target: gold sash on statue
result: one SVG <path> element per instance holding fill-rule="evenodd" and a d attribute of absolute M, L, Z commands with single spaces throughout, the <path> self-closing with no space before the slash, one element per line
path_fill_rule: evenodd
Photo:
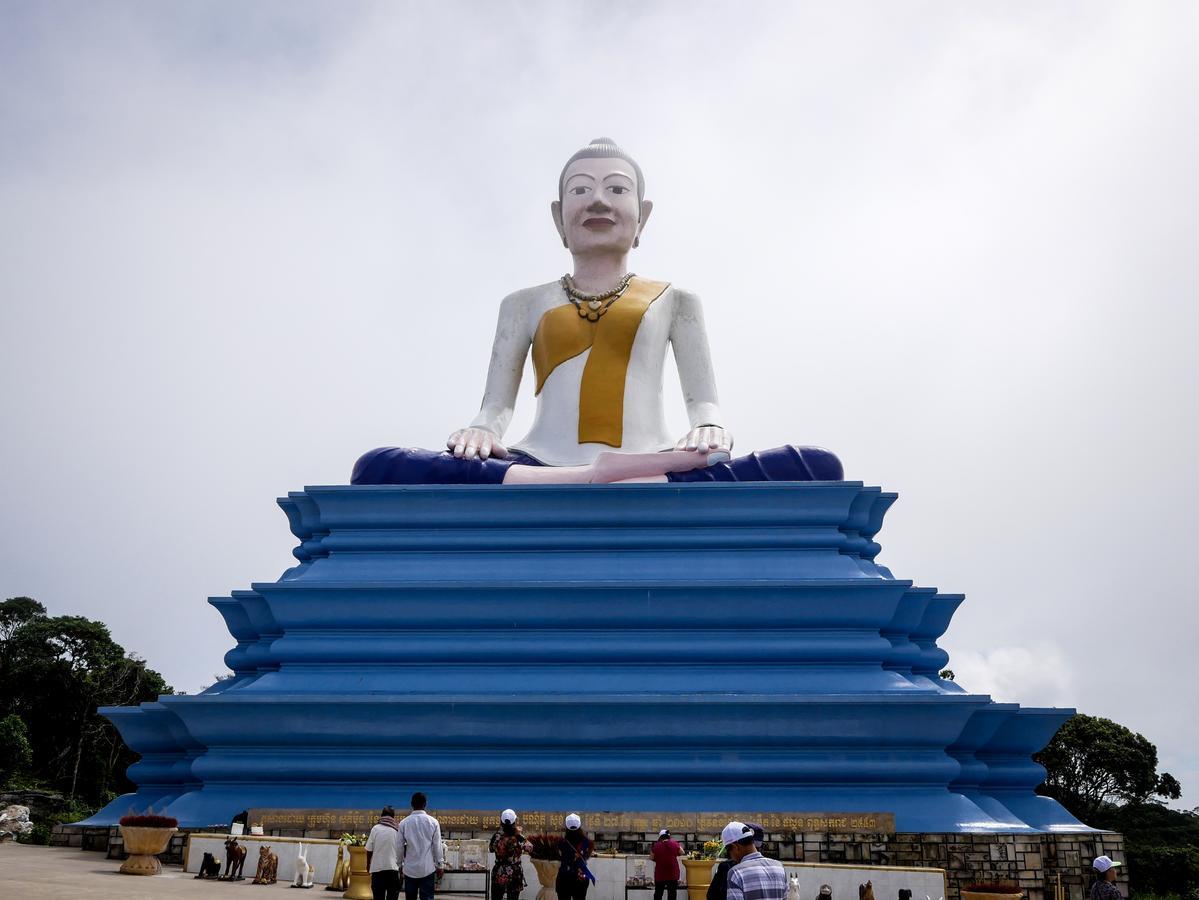
<path fill-rule="evenodd" d="M 601 443 L 614 447 L 622 446 L 624 392 L 632 345 L 644 314 L 655 300 L 669 287 L 669 283 L 634 277 L 625 292 L 596 323 L 590 322 L 579 316 L 576 307 L 570 302 L 547 311 L 541 318 L 533 340 L 532 355 L 536 381 L 535 394 L 539 395 L 550 374 L 562 363 L 579 355 L 590 348 L 591 352 L 584 366 L 580 390 L 578 437 L 580 443 Z"/>

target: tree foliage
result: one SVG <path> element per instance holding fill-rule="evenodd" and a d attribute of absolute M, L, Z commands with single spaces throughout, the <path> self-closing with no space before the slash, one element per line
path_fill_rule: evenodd
<path fill-rule="evenodd" d="M 114 641 L 104 623 L 77 616 L 48 617 L 44 606 L 31 598 L 17 597 L 0 602 L 0 785 L 17 781 L 63 792 L 69 800 L 98 805 L 131 788 L 123 772 L 137 758 L 127 749 L 113 726 L 96 712 L 98 706 L 138 704 L 172 691 L 159 674 Z M 19 744 L 3 727 L 11 718 L 20 721 L 29 754 L 5 756 L 6 748 Z"/>
<path fill-rule="evenodd" d="M 1039 792 L 1055 797 L 1074 814 L 1093 827 L 1120 832 L 1125 836 L 1129 879 L 1133 895 L 1172 895 L 1186 900 L 1199 900 L 1199 815 L 1167 808 L 1160 800 L 1180 798 L 1182 786 L 1170 773 L 1158 773 L 1157 747 L 1141 735 L 1111 720 L 1080 714 L 1069 720 L 1035 759 L 1047 768 L 1047 777 Z"/>
<path fill-rule="evenodd" d="M 31 620 L 45 616 L 46 610 L 43 605 L 29 597 L 20 596 L 8 599 L 0 603 L 0 643 L 6 645 L 19 627 Z"/>
<path fill-rule="evenodd" d="M 23 720 L 18 715 L 10 714 L 0 720 L 0 783 L 11 774 L 19 774 L 27 770 L 32 760 L 32 751 L 28 738 L 28 730 Z"/>
<path fill-rule="evenodd" d="M 1130 883 L 1135 897 L 1151 895 L 1178 897 L 1182 900 L 1199 900 L 1199 813 L 1171 809 L 1159 803 L 1108 805 L 1088 823 L 1095 827 L 1120 832 L 1125 836 Z"/>
<path fill-rule="evenodd" d="M 1143 804 L 1157 797 L 1176 799 L 1180 796 L 1180 784 L 1168 773 L 1159 774 L 1156 746 L 1140 734 L 1108 719 L 1078 714 L 1064 724 L 1047 747 L 1033 758 L 1047 769 L 1047 777 L 1041 791 L 1058 800 L 1083 821 L 1093 818 L 1106 804 L 1117 803 Z"/>

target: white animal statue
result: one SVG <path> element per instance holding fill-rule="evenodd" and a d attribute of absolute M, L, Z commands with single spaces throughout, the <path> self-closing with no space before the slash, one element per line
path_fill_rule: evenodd
<path fill-rule="evenodd" d="M 787 900 L 800 900 L 800 882 L 798 874 L 789 874 L 789 884 L 787 896 Z"/>
<path fill-rule="evenodd" d="M 315 869 L 306 859 L 306 853 L 304 845 L 300 842 L 296 863 L 295 875 L 291 887 L 308 888 L 312 889 Z"/>

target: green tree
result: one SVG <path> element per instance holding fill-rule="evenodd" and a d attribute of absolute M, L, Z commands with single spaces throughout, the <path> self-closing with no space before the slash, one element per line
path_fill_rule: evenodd
<path fill-rule="evenodd" d="M 23 720 L 13 713 L 0 719 L 0 785 L 21 774 L 28 768 L 32 760 L 32 752 L 28 738 L 28 730 Z"/>
<path fill-rule="evenodd" d="M 0 646 L 6 645 L 17 629 L 29 621 L 36 618 L 44 618 L 46 611 L 44 606 L 31 598 L 22 596 L 0 601 Z"/>
<path fill-rule="evenodd" d="M 1199 900 L 1199 811 L 1187 812 L 1171 809 L 1160 803 L 1149 802 L 1140 804 L 1109 805 L 1087 823 L 1093 826 L 1121 833 L 1125 836 L 1128 871 L 1133 897 L 1150 895 L 1174 896 L 1184 900 Z"/>
<path fill-rule="evenodd" d="M 96 713 L 99 706 L 137 704 L 172 691 L 160 675 L 116 643 L 103 623 L 77 616 L 47 617 L 44 606 L 28 598 L 12 598 L 0 603 L 0 716 L 16 715 L 26 725 L 32 755 L 31 777 L 42 786 L 64 792 L 69 800 L 94 805 L 108 801 L 115 791 L 129 788 L 123 772 L 136 757 L 126 748 L 112 724 Z"/>
<path fill-rule="evenodd" d="M 1180 796 L 1180 784 L 1168 773 L 1157 773 L 1158 759 L 1155 745 L 1140 734 L 1106 718 L 1077 714 L 1064 724 L 1046 748 L 1033 758 L 1047 769 L 1046 780 L 1040 791 L 1058 800 L 1083 821 L 1091 820 L 1109 803 L 1143 804 L 1157 797 L 1176 799 Z"/>
<path fill-rule="evenodd" d="M 16 635 L 28 623 L 45 618 L 46 611 L 44 606 L 31 598 L 20 596 L 0 601 L 0 715 L 8 711 L 2 700 L 6 685 L 12 685 L 14 679 L 26 677 L 19 669 L 20 662 L 16 648 Z"/>

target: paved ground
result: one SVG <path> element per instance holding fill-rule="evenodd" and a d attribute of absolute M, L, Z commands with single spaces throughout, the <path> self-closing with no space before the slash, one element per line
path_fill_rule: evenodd
<path fill-rule="evenodd" d="M 272 889 L 301 893 L 282 883 L 272 886 L 252 886 L 250 880 L 230 884 L 196 880 L 192 874 L 185 874 L 178 866 L 164 866 L 162 874 L 154 877 L 125 876 L 119 873 L 120 860 L 106 860 L 104 853 L 83 851 L 71 848 L 53 848 L 9 843 L 0 844 L 0 900 L 23 900 L 27 898 L 68 898 L 79 897 L 100 900 L 138 900 L 154 898 L 189 897 L 198 900 L 213 897 L 217 890 L 223 895 L 234 890 L 244 891 L 237 896 L 250 899 Z M 313 899 L 340 897 L 319 887 L 303 893 Z"/>
<path fill-rule="evenodd" d="M 308 891 L 301 891 L 281 882 L 273 886 L 252 885 L 251 880 L 230 883 L 199 880 L 175 866 L 164 866 L 162 874 L 151 877 L 127 876 L 119 873 L 120 861 L 106 859 L 104 853 L 83 851 L 71 848 L 52 848 L 7 842 L 0 845 L 0 900 L 24 900 L 28 898 L 86 898 L 90 900 L 155 900 L 159 898 L 188 897 L 194 900 L 223 896 L 234 890 L 250 890 L 237 896 L 246 900 L 251 900 L 271 890 L 286 890 L 293 899 L 328 900 L 342 897 L 340 892 L 326 892 L 321 884 Z M 438 893 L 438 900 L 467 900 L 461 895 Z"/>

